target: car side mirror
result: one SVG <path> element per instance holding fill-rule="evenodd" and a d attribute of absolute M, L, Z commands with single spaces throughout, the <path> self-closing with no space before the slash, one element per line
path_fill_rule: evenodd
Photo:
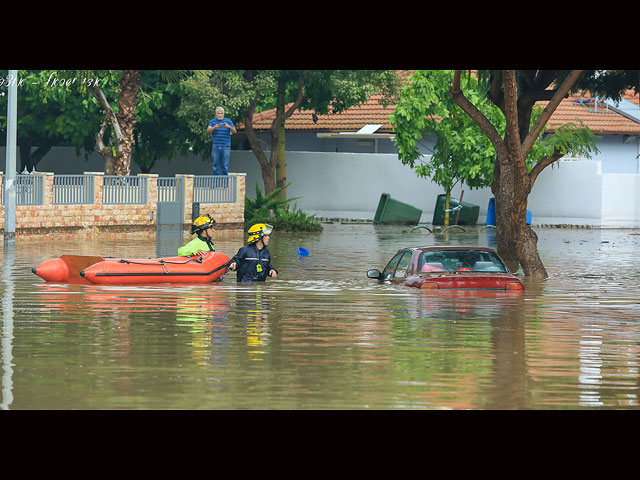
<path fill-rule="evenodd" d="M 368 278 L 379 279 L 383 278 L 382 277 L 382 273 L 377 269 L 370 269 L 372 270 L 368 270 L 366 274 Z"/>

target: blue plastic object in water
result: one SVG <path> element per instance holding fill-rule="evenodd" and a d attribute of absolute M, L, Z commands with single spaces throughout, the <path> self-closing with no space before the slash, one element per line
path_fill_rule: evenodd
<path fill-rule="evenodd" d="M 298 256 L 309 256 L 309 251 L 303 248 L 298 248 L 298 253 L 297 251 Z"/>
<path fill-rule="evenodd" d="M 496 224 L 495 209 L 495 200 L 494 198 L 490 198 L 489 203 L 486 220 L 486 225 L 491 225 L 495 226 Z"/>
<path fill-rule="evenodd" d="M 490 198 L 489 202 L 486 220 L 486 225 L 491 225 L 496 226 L 495 203 L 495 198 Z M 526 224 L 531 226 L 532 218 L 532 213 L 530 210 L 526 210 Z"/>

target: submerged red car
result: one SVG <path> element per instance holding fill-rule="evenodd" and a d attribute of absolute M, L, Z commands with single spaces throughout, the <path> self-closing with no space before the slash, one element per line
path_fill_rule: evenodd
<path fill-rule="evenodd" d="M 399 250 L 388 263 L 382 272 L 376 269 L 367 270 L 367 277 L 371 278 L 423 289 L 469 289 L 523 291 L 524 287 L 520 279 L 510 273 L 506 265 L 494 250 L 486 247 L 436 246 L 438 247 L 413 247 Z"/>

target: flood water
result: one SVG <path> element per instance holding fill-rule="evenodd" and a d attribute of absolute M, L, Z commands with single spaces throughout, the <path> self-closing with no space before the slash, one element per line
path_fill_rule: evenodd
<path fill-rule="evenodd" d="M 477 227 L 442 235 L 401 227 L 326 223 L 321 234 L 274 232 L 269 250 L 280 275 L 262 284 L 238 284 L 231 272 L 221 282 L 205 285 L 96 286 L 46 283 L 30 271 L 33 266 L 63 254 L 142 258 L 174 255 L 178 246 L 192 238 L 168 229 L 157 234 L 72 234 L 17 238 L 15 244 L 3 244 L 0 290 L 2 301 L 2 390 L 0 409 L 24 410 L 185 409 L 387 410 L 436 409 L 638 409 L 640 398 L 640 231 L 599 229 L 537 229 L 540 254 L 551 277 L 542 282 L 529 282 L 521 295 L 432 293 L 366 279 L 367 268 L 381 268 L 399 248 L 420 245 L 495 245 L 495 232 Z M 216 250 L 232 256 L 244 242 L 243 232 L 217 231 Z M 311 256 L 298 257 L 298 246 L 308 249 Z"/>

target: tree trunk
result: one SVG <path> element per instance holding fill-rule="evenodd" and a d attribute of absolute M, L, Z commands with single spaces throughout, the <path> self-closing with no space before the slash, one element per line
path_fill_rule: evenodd
<path fill-rule="evenodd" d="M 275 171 L 276 177 L 276 188 L 284 187 L 278 196 L 286 200 L 287 194 L 285 187 L 287 183 L 285 141 L 285 126 L 283 121 L 282 124 L 278 126 L 277 146 L 276 157 L 276 167 Z"/>
<path fill-rule="evenodd" d="M 110 120 L 111 113 L 107 112 L 100 130 L 96 136 L 96 147 L 99 154 L 103 157 L 104 163 L 104 171 L 105 175 L 115 175 L 116 154 L 115 152 L 116 148 L 104 144 L 104 135 Z"/>
<path fill-rule="evenodd" d="M 286 173 L 285 119 L 284 121 L 285 107 L 285 90 L 286 84 L 281 77 L 278 82 L 277 111 L 276 119 L 278 120 L 273 131 L 272 138 L 272 147 L 276 145 L 275 155 L 275 159 L 276 188 L 283 188 L 278 197 L 286 200 Z"/>
<path fill-rule="evenodd" d="M 446 192 L 444 210 L 444 216 L 443 225 L 444 229 L 449 227 L 450 219 L 450 207 L 451 201 L 450 203 L 451 195 L 451 190 L 447 190 Z"/>
<path fill-rule="evenodd" d="M 265 195 L 272 193 L 276 188 L 276 182 L 275 177 L 277 170 L 278 156 L 281 149 L 284 156 L 284 132 L 285 120 L 290 117 L 302 102 L 303 96 L 303 90 L 305 78 L 308 71 L 306 70 L 299 76 L 297 97 L 287 110 L 283 110 L 281 114 L 277 110 L 276 117 L 273 122 L 270 130 L 271 134 L 271 152 L 268 160 L 265 153 L 259 144 L 257 135 L 253 127 L 253 117 L 257 103 L 257 99 L 252 100 L 245 114 L 245 129 L 250 146 L 260 165 L 264 186 L 264 191 Z M 286 184 L 286 170 L 280 170 L 281 178 Z"/>
<path fill-rule="evenodd" d="M 274 157 L 268 158 L 259 144 L 258 138 L 253 126 L 253 117 L 255 109 L 256 101 L 252 101 L 245 114 L 245 129 L 250 146 L 261 168 L 261 172 L 264 186 L 264 192 L 266 196 L 275 190 L 275 179 L 274 181 L 275 165 L 271 162 Z"/>
<path fill-rule="evenodd" d="M 118 99 L 119 110 L 116 115 L 101 88 L 96 84 L 88 87 L 105 111 L 105 118 L 99 132 L 96 136 L 96 147 L 98 151 L 105 159 L 105 175 L 130 175 L 131 154 L 134 141 L 134 134 L 133 130 L 136 122 L 135 110 L 137 102 L 137 94 L 139 90 L 139 72 L 135 70 L 124 70 L 120 81 Z M 104 140 L 106 129 L 110 123 L 115 135 L 115 146 L 105 145 Z"/>
<path fill-rule="evenodd" d="M 136 116 L 137 95 L 140 87 L 139 72 L 136 70 L 124 70 L 119 85 L 119 92 L 118 99 L 119 109 L 116 116 L 122 133 L 122 149 L 121 153 L 116 160 L 114 168 L 116 175 L 130 175 L 131 165 L 131 157 L 132 147 L 134 143 L 134 127 L 137 121 Z"/>
<path fill-rule="evenodd" d="M 528 175 L 517 172 L 513 165 L 512 159 L 508 157 L 497 161 L 500 163 L 498 182 L 494 176 L 494 191 L 497 232 L 497 251 L 512 272 L 516 272 L 520 266 L 527 278 L 545 279 L 548 275 L 539 255 L 537 247 L 537 236 L 534 230 L 526 224 L 526 214 L 528 197 L 530 188 Z M 501 187 L 496 189 L 496 183 Z"/>
<path fill-rule="evenodd" d="M 274 165 L 270 163 L 266 168 L 262 168 L 262 177 L 264 185 L 264 191 L 265 195 L 267 195 L 274 191 L 276 187 L 274 179 L 275 170 Z"/>
<path fill-rule="evenodd" d="M 500 218 L 502 223 L 495 222 L 500 226 L 498 230 L 498 253 L 507 261 L 509 268 L 515 271 L 518 261 L 526 277 L 542 279 L 548 276 L 546 270 L 541 262 L 537 248 L 537 236 L 530 227 L 526 225 L 526 215 L 527 199 L 533 185 L 526 166 L 526 155 L 521 138 L 520 119 L 517 102 L 518 96 L 515 71 L 503 71 L 504 87 L 504 110 L 506 125 L 504 143 L 506 147 L 502 155 L 498 155 L 497 160 L 500 164 Z"/>

